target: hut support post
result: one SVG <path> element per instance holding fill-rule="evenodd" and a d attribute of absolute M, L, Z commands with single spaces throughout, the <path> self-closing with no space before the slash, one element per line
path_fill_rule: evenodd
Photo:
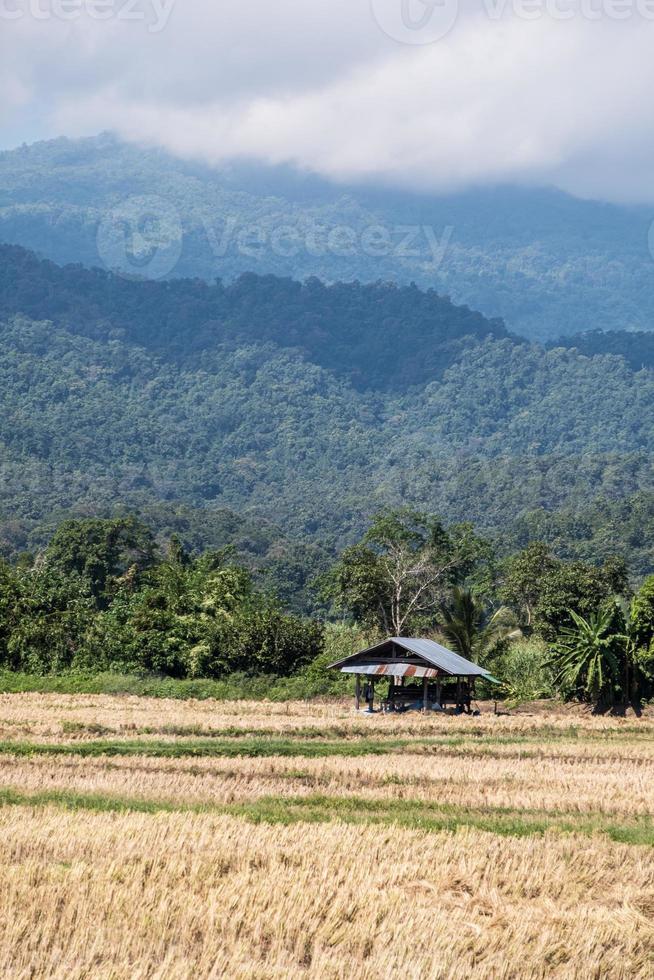
<path fill-rule="evenodd" d="M 374 711 L 374 689 L 375 683 L 374 678 L 371 678 L 370 683 L 370 698 L 368 706 L 368 712 L 373 713 Z"/>
<path fill-rule="evenodd" d="M 426 712 L 428 711 L 428 686 L 429 682 L 428 677 L 423 677 L 423 711 Z"/>
<path fill-rule="evenodd" d="M 442 707 L 442 697 L 441 680 L 439 675 L 436 681 L 436 694 L 437 700 L 439 707 Z"/>
<path fill-rule="evenodd" d="M 360 708 L 361 686 L 361 679 L 360 674 L 356 674 L 355 689 L 355 703 L 357 712 Z"/>

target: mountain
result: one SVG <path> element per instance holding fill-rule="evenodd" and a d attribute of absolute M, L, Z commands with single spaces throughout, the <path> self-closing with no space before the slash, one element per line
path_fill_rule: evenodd
<path fill-rule="evenodd" d="M 219 278 L 228 283 L 246 271 L 303 280 L 313 275 L 325 281 L 391 281 L 431 288 L 494 319 L 503 318 L 509 331 L 531 339 L 550 340 L 580 332 L 650 330 L 654 324 L 654 263 L 649 246 L 652 209 L 578 200 L 555 190 L 500 187 L 444 196 L 414 194 L 383 188 L 338 185 L 286 168 L 241 163 L 216 169 L 175 159 L 160 151 L 140 148 L 105 135 L 92 139 L 43 142 L 0 154 L 0 240 L 24 245 L 57 262 L 124 269 L 139 276 Z"/>
<path fill-rule="evenodd" d="M 465 307 L 458 307 L 432 291 L 422 292 L 415 286 L 397 287 L 391 284 L 336 283 L 328 287 L 315 278 L 302 283 L 272 276 L 244 274 L 227 287 L 219 281 L 211 285 L 199 280 L 156 281 L 131 280 L 75 265 L 63 269 L 18 247 L 0 246 L 0 318 L 20 312 L 34 319 L 47 318 L 72 333 L 104 341 L 117 337 L 145 348 L 166 360 L 203 359 L 206 351 L 225 344 L 242 346 L 272 344 L 296 350 L 301 356 L 347 379 L 360 389 L 394 386 L 402 389 L 440 377 L 466 348 L 491 336 L 497 339 L 509 337 L 501 321 L 490 321 Z"/>
<path fill-rule="evenodd" d="M 305 283 L 249 274 L 228 285 L 198 281 L 135 281 L 79 266 L 59 267 L 14 245 L 0 248 L 0 440 L 3 478 L 0 487 L 0 550 L 11 553 L 40 546 L 54 522 L 66 515 L 137 510 L 155 527 L 178 531 L 190 544 L 233 545 L 264 572 L 300 591 L 328 556 L 359 533 L 372 513 L 384 505 L 410 504 L 442 514 L 447 521 L 472 520 L 505 550 L 537 537 L 553 541 L 559 552 L 600 558 L 617 551 L 627 556 L 638 575 L 654 568 L 650 530 L 654 525 L 654 369 L 634 365 L 633 334 L 613 335 L 610 353 L 584 353 L 576 346 L 544 346 L 515 337 L 498 324 L 413 286 Z"/>
<path fill-rule="evenodd" d="M 642 368 L 654 368 L 654 332 L 636 331 L 628 333 L 617 331 L 608 331 L 604 332 L 596 330 L 581 333 L 569 338 L 562 338 L 547 345 L 550 349 L 559 346 L 572 346 L 581 353 L 588 356 L 592 356 L 600 354 L 615 354 L 625 359 L 632 370 L 637 371 Z"/>

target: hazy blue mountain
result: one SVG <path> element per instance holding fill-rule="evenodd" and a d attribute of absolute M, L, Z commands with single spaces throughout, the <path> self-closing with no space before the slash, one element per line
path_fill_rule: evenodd
<path fill-rule="evenodd" d="M 654 263 L 647 243 L 654 212 L 649 208 L 621 207 L 576 199 L 554 190 L 501 187 L 445 196 L 430 196 L 381 188 L 337 185 L 284 167 L 273 168 L 244 163 L 215 169 L 174 159 L 162 152 L 125 145 L 107 135 L 83 141 L 55 140 L 0 154 L 0 240 L 27 246 L 59 263 L 79 262 L 89 266 L 119 267 L 123 258 L 135 274 L 231 280 L 243 272 L 272 273 L 301 280 L 314 275 L 326 281 L 414 281 L 494 318 L 503 317 L 509 330 L 532 339 L 548 340 L 582 331 L 650 330 L 654 324 Z M 147 244 L 153 220 L 160 220 L 180 248 L 159 249 L 154 262 Z M 125 207 L 128 215 L 122 253 L 120 237 Z"/>

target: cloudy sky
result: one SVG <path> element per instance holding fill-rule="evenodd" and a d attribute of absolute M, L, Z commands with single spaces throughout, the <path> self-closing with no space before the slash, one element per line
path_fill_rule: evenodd
<path fill-rule="evenodd" d="M 495 181 L 553 184 L 577 194 L 619 201 L 654 201 L 654 0 L 325 0 L 323 0 L 0 0 L 0 146 L 63 134 L 77 137 L 111 129 L 125 138 L 163 146 L 180 155 L 216 163 L 241 154 L 272 162 L 289 161 L 337 180 L 383 181 L 398 185 L 439 190 Z"/>

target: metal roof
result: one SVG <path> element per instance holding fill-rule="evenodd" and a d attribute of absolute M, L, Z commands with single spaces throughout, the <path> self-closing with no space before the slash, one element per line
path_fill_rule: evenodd
<path fill-rule="evenodd" d="M 491 679 L 490 673 L 476 664 L 457 654 L 432 640 L 420 638 L 402 637 L 391 637 L 373 647 L 346 658 L 331 665 L 335 668 L 343 668 L 350 665 L 354 666 L 357 659 L 365 656 L 368 664 L 375 660 L 377 656 L 382 656 L 385 651 L 389 653 L 393 645 L 419 657 L 440 671 L 453 676 L 477 676 Z"/>
<path fill-rule="evenodd" d="M 399 661 L 395 663 L 359 663 L 341 668 L 341 672 L 373 676 L 412 677 L 421 678 L 436 678 L 439 672 L 436 668 L 420 666 Z"/>
<path fill-rule="evenodd" d="M 415 638 L 393 637 L 392 642 L 427 660 L 435 666 L 453 675 L 472 675 L 485 676 L 488 672 L 474 663 L 434 641 L 427 639 Z"/>

